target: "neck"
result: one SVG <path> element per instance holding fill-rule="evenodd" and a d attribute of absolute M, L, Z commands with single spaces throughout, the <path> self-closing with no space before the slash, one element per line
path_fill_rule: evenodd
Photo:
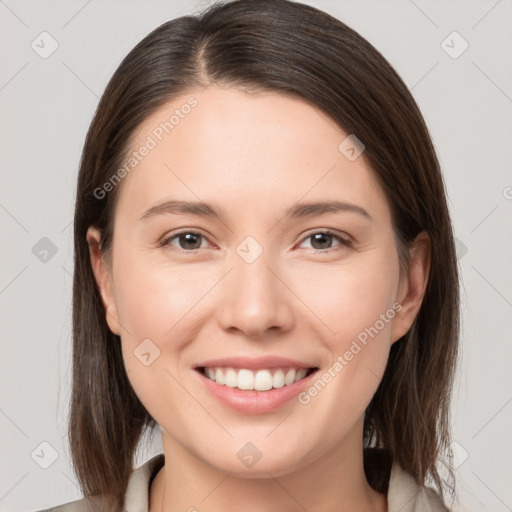
<path fill-rule="evenodd" d="M 370 487 L 364 474 L 362 445 L 361 436 L 354 439 L 344 439 L 343 445 L 336 446 L 310 463 L 292 472 L 277 477 L 268 471 L 268 478 L 245 478 L 216 469 L 184 448 L 166 432 L 162 431 L 165 463 L 154 479 L 150 491 L 149 512 L 165 512 L 207 510 L 211 512 L 240 509 L 249 512 L 295 512 L 302 509 L 311 512 L 387 512 L 387 498 Z"/>

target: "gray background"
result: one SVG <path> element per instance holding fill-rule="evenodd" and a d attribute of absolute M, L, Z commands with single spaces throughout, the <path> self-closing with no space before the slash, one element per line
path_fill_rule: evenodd
<path fill-rule="evenodd" d="M 75 181 L 84 137 L 101 93 L 120 60 L 138 41 L 164 21 L 203 9 L 205 1 L 56 1 L 0 0 L 0 44 L 3 62 L 0 69 L 1 145 L 0 220 L 1 224 L 0 305 L 2 355 L 0 363 L 0 511 L 16 512 L 48 507 L 79 498 L 65 437 L 71 374 L 72 225 Z M 463 282 L 463 320 L 462 357 L 454 395 L 453 425 L 460 505 L 456 510 L 501 512 L 512 509 L 512 472 L 509 442 L 512 420 L 512 389 L 510 385 L 512 296 L 512 173 L 510 167 L 512 160 L 512 0 L 442 2 L 430 0 L 371 1 L 316 1 L 307 2 L 336 16 L 367 38 L 395 67 L 413 93 L 429 126 L 444 172 L 457 237 Z M 161 450 L 158 439 L 137 456 L 140 463 Z M 58 44 L 56 51 L 45 59 L 31 47 L 32 41 L 39 52 L 51 49 L 50 36 L 39 36 L 45 30 Z"/>

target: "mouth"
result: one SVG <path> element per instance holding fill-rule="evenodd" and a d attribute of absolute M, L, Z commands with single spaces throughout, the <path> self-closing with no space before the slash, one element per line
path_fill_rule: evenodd
<path fill-rule="evenodd" d="M 219 385 L 244 391 L 269 391 L 290 386 L 308 377 L 317 371 L 317 367 L 304 368 L 294 367 L 249 369 L 245 368 L 223 367 L 209 367 L 201 366 L 195 368 L 202 376 Z"/>

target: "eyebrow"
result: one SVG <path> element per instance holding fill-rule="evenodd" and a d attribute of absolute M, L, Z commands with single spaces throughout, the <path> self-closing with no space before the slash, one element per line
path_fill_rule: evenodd
<path fill-rule="evenodd" d="M 185 214 L 215 218 L 221 220 L 225 218 L 224 212 L 219 210 L 212 205 L 201 201 L 186 201 L 170 200 L 154 206 L 145 211 L 138 221 L 145 221 L 152 217 L 167 214 Z M 293 218 L 310 217 L 329 213 L 348 212 L 356 213 L 364 217 L 369 220 L 373 220 L 370 214 L 362 207 L 354 204 L 340 201 L 328 201 L 324 202 L 315 202 L 299 203 L 289 208 L 284 214 L 284 218 Z"/>

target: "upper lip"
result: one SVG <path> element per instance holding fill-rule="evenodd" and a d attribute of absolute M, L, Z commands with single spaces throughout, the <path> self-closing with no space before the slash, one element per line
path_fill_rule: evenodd
<path fill-rule="evenodd" d="M 286 368 L 315 368 L 315 365 L 293 359 L 274 356 L 265 356 L 261 357 L 230 357 L 208 360 L 196 365 L 196 368 L 207 367 L 228 367 L 240 369 L 263 369 Z"/>

